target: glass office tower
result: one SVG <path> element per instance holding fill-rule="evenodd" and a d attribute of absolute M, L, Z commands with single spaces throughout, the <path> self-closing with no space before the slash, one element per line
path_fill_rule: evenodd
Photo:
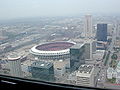
<path fill-rule="evenodd" d="M 77 44 L 73 46 L 70 48 L 70 65 L 71 71 L 77 70 L 80 66 L 80 65 L 85 63 L 85 44 Z"/>
<path fill-rule="evenodd" d="M 106 42 L 107 40 L 107 24 L 97 24 L 97 31 L 96 38 L 97 36 L 97 41 L 102 41 Z"/>

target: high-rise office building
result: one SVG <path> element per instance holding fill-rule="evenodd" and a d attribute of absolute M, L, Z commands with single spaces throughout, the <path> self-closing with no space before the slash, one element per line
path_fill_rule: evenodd
<path fill-rule="evenodd" d="M 96 38 L 97 36 L 97 41 L 101 41 L 106 42 L 107 40 L 107 24 L 97 24 L 97 31 Z"/>
<path fill-rule="evenodd" d="M 22 73 L 21 64 L 21 59 L 20 61 L 21 57 L 22 56 L 18 56 L 15 54 L 11 55 L 9 55 L 8 58 L 8 63 L 10 71 L 10 75 L 13 76 L 18 77 L 22 77 Z"/>
<path fill-rule="evenodd" d="M 116 24 L 114 29 L 116 30 L 116 37 L 119 38 L 120 38 L 120 21 L 116 21 Z"/>
<path fill-rule="evenodd" d="M 107 27 L 107 34 L 108 36 L 112 36 L 112 35 L 114 28 L 114 24 L 108 24 Z M 117 27 L 116 28 L 117 30 Z"/>
<path fill-rule="evenodd" d="M 92 16 L 90 15 L 85 15 L 85 19 L 84 28 L 84 37 L 87 38 L 91 38 L 93 34 L 92 29 Z"/>
<path fill-rule="evenodd" d="M 91 39 L 87 39 L 86 41 L 85 39 L 85 57 L 86 61 L 91 60 L 93 60 L 93 54 L 96 50 L 96 41 Z"/>
<path fill-rule="evenodd" d="M 70 67 L 71 71 L 77 70 L 80 66 L 80 65 L 85 63 L 85 47 L 84 43 L 79 43 L 75 45 L 70 48 Z"/>
<path fill-rule="evenodd" d="M 42 80 L 45 80 L 50 81 L 54 80 L 54 72 L 53 63 L 42 61 L 37 61 L 33 63 L 30 67 L 31 70 L 29 71 L 32 73 L 32 77 L 35 78 Z"/>

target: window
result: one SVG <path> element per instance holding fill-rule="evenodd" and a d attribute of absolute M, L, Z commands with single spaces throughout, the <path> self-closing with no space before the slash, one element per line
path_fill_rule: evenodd
<path fill-rule="evenodd" d="M 57 70 L 61 70 L 61 68 L 57 68 Z"/>
<path fill-rule="evenodd" d="M 47 82 L 55 84 L 71 85 L 78 86 L 83 85 L 85 88 L 88 83 L 88 87 L 97 88 L 120 89 L 120 79 L 119 75 L 120 71 L 120 16 L 120 9 L 119 0 L 19 0 L 0 0 L 0 76 L 6 75 L 10 78 L 11 77 L 15 79 L 18 78 L 28 80 L 26 81 L 34 80 L 34 82 Z M 93 67 L 86 67 L 91 66 Z"/>

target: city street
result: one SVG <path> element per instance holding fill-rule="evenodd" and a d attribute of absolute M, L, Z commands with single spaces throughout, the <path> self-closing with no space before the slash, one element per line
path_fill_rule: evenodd
<path fill-rule="evenodd" d="M 109 69 L 109 64 L 111 61 L 111 57 L 113 53 L 114 41 L 115 43 L 116 37 L 116 29 L 115 31 L 116 28 L 115 26 L 112 36 L 112 40 L 106 51 L 106 56 L 110 50 L 110 54 L 106 65 L 105 67 L 104 64 L 106 58 L 104 59 L 101 65 L 100 70 L 98 77 L 97 87 L 104 88 L 105 87 L 109 87 L 107 86 L 106 85 L 107 71 L 108 67 Z"/>

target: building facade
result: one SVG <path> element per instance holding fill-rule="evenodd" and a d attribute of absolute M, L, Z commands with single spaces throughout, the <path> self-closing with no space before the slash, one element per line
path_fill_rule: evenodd
<path fill-rule="evenodd" d="M 97 24 L 97 31 L 96 38 L 97 36 L 97 41 L 101 41 L 106 42 L 107 40 L 107 24 Z"/>
<path fill-rule="evenodd" d="M 49 62 L 39 61 L 37 61 L 33 63 L 30 68 L 31 69 L 30 72 L 32 73 L 32 77 L 37 79 L 46 81 L 50 81 L 54 80 L 54 71 L 53 64 Z"/>
<path fill-rule="evenodd" d="M 112 79 L 113 77 L 113 73 L 114 69 L 110 67 L 107 69 L 107 77 L 108 79 Z"/>
<path fill-rule="evenodd" d="M 93 34 L 92 29 L 93 29 L 92 26 L 92 16 L 90 15 L 85 15 L 85 21 L 84 28 L 84 32 L 85 38 L 91 38 Z"/>
<path fill-rule="evenodd" d="M 79 43 L 70 48 L 70 67 L 71 71 L 77 70 L 78 69 L 80 65 L 85 63 L 85 47 L 84 43 L 80 44 L 82 43 Z"/>
<path fill-rule="evenodd" d="M 66 63 L 62 60 L 58 60 L 60 61 L 55 61 L 54 64 L 54 73 L 57 78 L 59 78 L 63 76 L 64 76 L 64 75 L 66 71 Z"/>
<path fill-rule="evenodd" d="M 21 57 L 14 54 L 13 55 L 9 55 L 8 58 L 8 64 L 10 71 L 10 75 L 13 76 L 18 77 L 22 77 L 22 73 L 21 64 Z"/>
<path fill-rule="evenodd" d="M 89 60 L 93 60 L 93 53 L 96 52 L 96 41 L 91 39 L 87 39 L 85 42 L 85 57 L 86 61 Z"/>
<path fill-rule="evenodd" d="M 120 38 L 120 21 L 116 21 L 116 37 L 119 38 Z"/>
<path fill-rule="evenodd" d="M 76 83 L 76 85 L 85 86 L 93 86 L 94 87 L 95 86 L 94 73 L 94 66 L 85 64 L 81 65 L 79 69 L 76 73 L 77 78 Z"/>

